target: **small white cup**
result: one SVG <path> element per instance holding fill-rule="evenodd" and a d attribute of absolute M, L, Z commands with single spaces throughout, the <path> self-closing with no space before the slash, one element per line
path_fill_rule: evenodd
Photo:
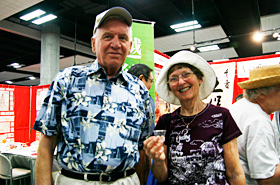
<path fill-rule="evenodd" d="M 154 130 L 153 132 L 155 136 L 165 136 L 166 132 L 166 130 Z"/>
<path fill-rule="evenodd" d="M 162 138 L 159 140 L 165 141 L 165 138 L 166 130 L 155 130 L 153 131 L 154 135 L 155 136 L 159 136 Z"/>

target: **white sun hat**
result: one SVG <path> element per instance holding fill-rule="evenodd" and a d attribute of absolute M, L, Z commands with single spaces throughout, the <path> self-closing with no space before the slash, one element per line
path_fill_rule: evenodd
<path fill-rule="evenodd" d="M 199 69 L 203 74 L 204 75 L 202 84 L 200 85 L 199 92 L 199 96 L 202 100 L 208 97 L 213 91 L 215 87 L 216 81 L 216 75 L 214 71 L 208 62 L 200 56 L 194 53 L 189 51 L 184 50 L 178 52 L 171 57 L 164 66 L 161 70 L 160 74 L 157 78 L 155 86 L 156 91 L 160 98 L 161 98 L 167 102 L 172 103 L 170 104 L 180 105 L 180 101 L 179 100 L 168 87 L 167 75 L 169 70 L 173 65 L 181 63 L 189 64 Z"/>

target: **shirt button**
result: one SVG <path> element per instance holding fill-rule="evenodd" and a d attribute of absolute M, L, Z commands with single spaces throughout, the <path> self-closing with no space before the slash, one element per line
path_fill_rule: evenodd
<path fill-rule="evenodd" d="M 104 137 L 102 137 L 101 140 L 104 140 Z"/>
<path fill-rule="evenodd" d="M 102 163 L 100 162 L 102 161 L 97 161 L 98 164 Z"/>
<path fill-rule="evenodd" d="M 107 119 L 105 116 L 104 120 L 106 121 Z"/>

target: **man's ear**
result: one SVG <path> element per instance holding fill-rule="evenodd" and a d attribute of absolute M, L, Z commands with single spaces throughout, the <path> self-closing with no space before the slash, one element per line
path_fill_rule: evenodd
<path fill-rule="evenodd" d="M 95 41 L 96 39 L 92 37 L 91 40 L 91 45 L 93 53 L 96 53 L 95 46 Z"/>
<path fill-rule="evenodd" d="M 144 78 L 145 80 L 144 75 L 141 74 L 138 78 L 139 78 L 142 82 Z"/>
<path fill-rule="evenodd" d="M 132 52 L 132 49 L 133 41 L 130 41 L 130 47 L 128 55 Z"/>

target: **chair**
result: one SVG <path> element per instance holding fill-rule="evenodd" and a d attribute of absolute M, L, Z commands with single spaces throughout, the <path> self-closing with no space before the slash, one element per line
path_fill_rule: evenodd
<path fill-rule="evenodd" d="M 10 180 L 10 185 L 12 185 L 14 180 L 16 180 L 24 178 L 31 176 L 31 170 L 30 170 L 23 168 L 13 168 L 10 161 L 7 157 L 2 154 L 0 154 L 0 178 L 6 180 L 6 185 L 8 185 L 8 180 Z M 21 185 L 21 180 L 20 183 Z"/>

